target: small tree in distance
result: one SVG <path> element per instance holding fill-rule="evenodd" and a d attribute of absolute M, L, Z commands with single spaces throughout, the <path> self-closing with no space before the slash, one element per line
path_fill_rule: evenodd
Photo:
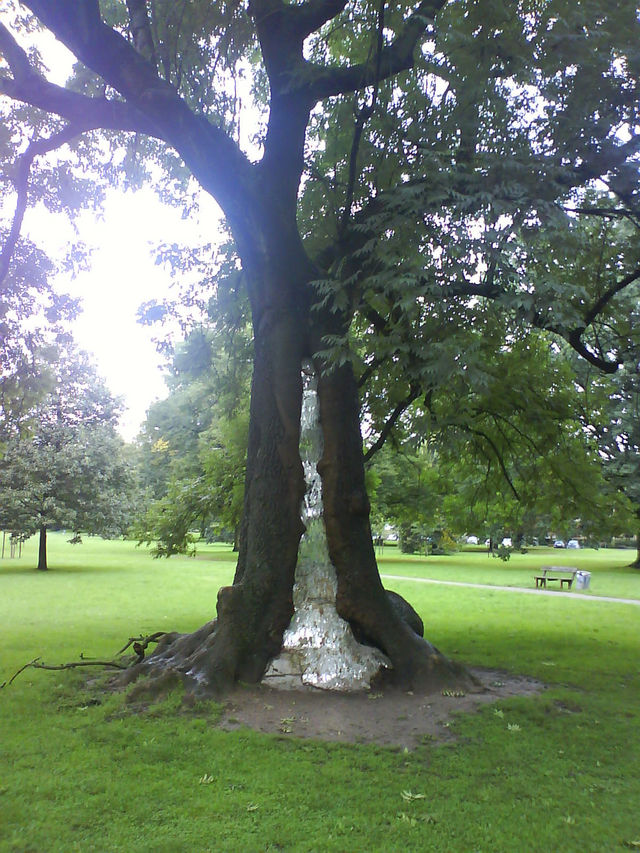
<path fill-rule="evenodd" d="M 39 533 L 38 570 L 47 570 L 47 531 L 52 528 L 65 528 L 77 534 L 70 541 L 79 541 L 79 531 L 106 536 L 122 535 L 128 523 L 133 474 L 123 454 L 124 444 L 115 431 L 117 404 L 83 356 L 75 354 L 52 366 L 56 373 L 55 386 L 33 412 L 31 431 L 14 435 L 6 442 L 0 462 L 0 503 L 3 507 L 3 525 L 21 538 Z"/>

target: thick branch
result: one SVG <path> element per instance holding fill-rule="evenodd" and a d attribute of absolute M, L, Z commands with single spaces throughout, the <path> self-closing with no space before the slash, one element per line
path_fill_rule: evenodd
<path fill-rule="evenodd" d="M 9 30 L 0 23 L 0 52 L 8 62 L 14 78 L 0 77 L 0 93 L 14 99 L 60 116 L 70 122 L 87 130 L 101 128 L 109 130 L 138 132 L 153 136 L 158 136 L 158 129 L 138 110 L 124 102 L 84 96 L 48 82 L 30 65 L 27 55 L 15 40 Z"/>
<path fill-rule="evenodd" d="M 605 374 L 612 374 L 618 371 L 619 365 L 618 360 L 612 361 L 603 358 L 597 355 L 587 348 L 581 338 L 584 329 L 573 330 L 568 333 L 558 329 L 548 329 L 554 331 L 566 340 L 575 351 L 589 363 L 596 367 Z"/>
<path fill-rule="evenodd" d="M 277 21 L 277 28 L 286 30 L 289 36 L 301 43 L 305 38 L 342 12 L 347 4 L 347 0 L 310 0 L 300 5 L 285 4 L 282 0 L 250 0 L 249 11 L 256 23 L 258 30 L 268 27 L 274 29 L 274 21 Z"/>
<path fill-rule="evenodd" d="M 545 323 L 543 319 L 536 316 L 532 321 L 534 326 L 554 332 L 564 338 L 575 351 L 589 363 L 596 367 L 601 371 L 608 374 L 616 373 L 620 365 L 620 361 L 607 359 L 598 355 L 589 349 L 582 340 L 582 336 L 588 327 L 592 325 L 601 313 L 616 295 L 640 279 L 640 266 L 626 276 L 615 283 L 602 294 L 585 316 L 583 325 L 570 331 Z"/>
<path fill-rule="evenodd" d="M 297 30 L 303 38 L 318 30 L 326 23 L 342 12 L 347 4 L 347 0 L 310 0 L 300 6 L 288 6 Z"/>
<path fill-rule="evenodd" d="M 176 149 L 202 187 L 216 198 L 232 221 L 244 221 L 251 199 L 247 192 L 250 164 L 236 144 L 222 129 L 211 124 L 203 116 L 197 116 L 169 83 L 159 78 L 152 65 L 142 56 L 118 33 L 103 23 L 96 0 L 25 0 L 25 5 L 86 65 L 100 75 L 111 86 L 121 93 L 128 103 L 145 115 L 154 135 L 163 139 Z"/>
<path fill-rule="evenodd" d="M 585 327 L 591 325 L 613 297 L 629 286 L 640 278 L 640 266 L 621 280 L 617 282 L 604 292 L 592 307 L 585 317 Z"/>
<path fill-rule="evenodd" d="M 599 151 L 574 170 L 575 175 L 582 181 L 601 177 L 614 172 L 628 160 L 640 152 L 640 133 L 621 144 L 610 142 Z M 618 195 L 622 195 L 612 185 L 611 190 Z"/>
<path fill-rule="evenodd" d="M 640 214 L 640 210 L 636 210 L 625 207 L 617 207 L 579 206 L 574 206 L 560 205 L 560 208 L 567 213 L 590 215 L 600 217 L 607 219 L 628 219 L 638 228 L 638 222 L 637 218 Z"/>
<path fill-rule="evenodd" d="M 379 58 L 374 57 L 366 62 L 353 66 L 328 68 L 308 63 L 307 73 L 311 72 L 312 83 L 307 86 L 315 101 L 332 96 L 354 92 L 412 68 L 414 64 L 414 51 L 421 36 L 432 23 L 438 11 L 446 5 L 447 0 L 423 0 L 417 10 L 408 17 L 402 30 L 392 44 L 383 49 Z"/>
<path fill-rule="evenodd" d="M 125 0 L 129 14 L 130 28 L 134 45 L 138 52 L 147 59 L 157 72 L 157 60 L 155 46 L 152 35 L 146 0 Z"/>
<path fill-rule="evenodd" d="M 251 0 L 249 11 L 254 21 L 270 86 L 269 120 L 260 170 L 265 192 L 276 206 L 282 201 L 290 217 L 296 203 L 300 179 L 304 166 L 304 150 L 305 136 L 313 100 L 304 87 L 297 86 L 297 82 L 304 74 L 303 42 L 307 32 L 298 17 L 304 8 L 286 4 L 279 0 Z"/>

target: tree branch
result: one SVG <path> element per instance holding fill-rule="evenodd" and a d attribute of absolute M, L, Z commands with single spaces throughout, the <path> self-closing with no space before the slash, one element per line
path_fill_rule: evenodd
<path fill-rule="evenodd" d="M 610 361 L 597 355 L 587 348 L 581 338 L 584 329 L 576 329 L 567 333 L 555 328 L 547 327 L 549 330 L 554 332 L 564 338 L 575 351 L 589 363 L 596 367 L 605 374 L 612 374 L 616 373 L 620 365 L 618 361 Z M 545 328 L 543 325 L 539 328 Z"/>
<path fill-rule="evenodd" d="M 354 92 L 412 68 L 414 64 L 414 52 L 420 37 L 434 20 L 436 15 L 446 4 L 448 0 L 423 0 L 415 11 L 408 17 L 402 30 L 392 44 L 382 50 L 380 57 L 354 66 L 329 68 L 307 62 L 307 78 L 311 73 L 311 82 L 302 84 L 310 93 L 315 101 L 332 96 Z"/>
<path fill-rule="evenodd" d="M 592 324 L 597 317 L 614 296 L 639 279 L 640 279 L 640 266 L 606 290 L 596 302 L 587 314 L 585 318 L 585 328 Z"/>
<path fill-rule="evenodd" d="M 640 211 L 622 207 L 617 207 L 613 208 L 593 206 L 574 206 L 560 205 L 560 209 L 567 213 L 590 215 L 605 218 L 629 219 L 636 227 L 639 227 L 638 218 Z"/>
<path fill-rule="evenodd" d="M 146 116 L 146 128 L 134 128 L 161 138 L 176 149 L 202 187 L 217 199 L 232 222 L 245 221 L 247 205 L 252 201 L 247 191 L 250 163 L 232 139 L 220 128 L 193 112 L 171 84 L 160 78 L 150 63 L 116 31 L 102 22 L 97 0 L 24 0 L 26 4 L 48 29 L 72 51 L 86 66 L 92 69 L 125 98 L 128 107 Z M 43 108 L 57 112 L 50 103 L 44 102 Z"/>
<path fill-rule="evenodd" d="M 581 180 L 597 178 L 612 172 L 624 164 L 627 160 L 640 152 L 640 134 L 636 134 L 620 145 L 611 141 L 600 151 L 595 154 L 574 170 Z M 623 195 L 613 187 L 612 191 L 619 195 Z"/>
<path fill-rule="evenodd" d="M 521 501 L 520 496 L 511 479 L 501 454 L 491 437 L 481 430 L 470 428 L 472 427 L 462 427 L 467 431 L 472 434 L 485 440 L 491 449 L 498 463 L 504 477 L 516 499 L 516 500 Z"/>
<path fill-rule="evenodd" d="M 135 48 L 141 55 L 145 57 L 156 71 L 158 66 L 155 45 L 153 39 L 146 0 L 126 0 L 126 3 L 129 15 L 129 25 Z"/>
<path fill-rule="evenodd" d="M 86 130 L 102 128 L 109 130 L 138 132 L 153 136 L 159 136 L 158 129 L 139 111 L 125 102 L 84 96 L 48 82 L 32 67 L 26 54 L 6 27 L 0 22 L 0 53 L 7 59 L 14 78 L 0 77 L 0 94 L 57 115 Z"/>
<path fill-rule="evenodd" d="M 294 21 L 297 30 L 303 38 L 318 30 L 326 23 L 334 18 L 343 11 L 347 4 L 347 0 L 310 0 L 299 6 L 289 6 L 290 13 Z"/>
<path fill-rule="evenodd" d="M 57 665 L 48 665 L 39 662 L 41 658 L 36 658 L 21 667 L 9 680 L 4 682 L 0 685 L 0 689 L 10 686 L 17 677 L 28 668 L 33 668 L 54 671 L 90 666 L 98 666 L 115 668 L 120 669 L 127 669 L 128 665 L 121 664 L 111 661 L 104 661 L 100 660 L 90 661 L 80 661 Z"/>
<path fill-rule="evenodd" d="M 377 439 L 364 455 L 364 462 L 367 463 L 373 456 L 377 452 L 381 449 L 394 426 L 400 417 L 413 402 L 417 399 L 421 392 L 419 388 L 413 384 L 407 397 L 398 403 L 385 422 L 381 430 Z"/>
<path fill-rule="evenodd" d="M 582 336 L 588 327 L 592 325 L 599 315 L 614 297 L 624 289 L 640 279 L 640 266 L 614 284 L 602 294 L 585 316 L 583 325 L 571 330 L 566 330 L 545 322 L 543 318 L 536 315 L 532 319 L 532 324 L 538 328 L 545 329 L 559 335 L 582 357 L 588 362 L 606 374 L 614 374 L 620 366 L 620 360 L 610 360 L 598 355 L 588 348 L 582 340 Z"/>
<path fill-rule="evenodd" d="M 12 256 L 20 236 L 21 228 L 28 203 L 28 185 L 31 166 L 36 157 L 60 147 L 83 133 L 87 128 L 70 125 L 50 138 L 32 141 L 26 150 L 18 159 L 17 172 L 13 182 L 17 192 L 16 206 L 10 231 L 0 253 L 0 294 L 2 291 L 2 286 L 8 272 Z"/>
<path fill-rule="evenodd" d="M 357 386 L 359 390 L 365 387 L 367 383 L 371 378 L 377 369 L 388 360 L 388 356 L 377 357 L 376 355 L 366 367 L 358 379 Z"/>
<path fill-rule="evenodd" d="M 338 227 L 338 233 L 339 239 L 344 235 L 350 219 L 352 210 L 358 155 L 363 131 L 366 124 L 373 114 L 376 104 L 379 90 L 380 68 L 383 47 L 384 31 L 384 16 L 385 0 L 380 0 L 378 15 L 376 43 L 376 79 L 370 103 L 364 105 L 357 113 L 349 160 L 349 170 L 345 203 Z"/>

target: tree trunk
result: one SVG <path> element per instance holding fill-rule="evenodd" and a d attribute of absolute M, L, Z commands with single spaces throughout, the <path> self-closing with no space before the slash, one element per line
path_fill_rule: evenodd
<path fill-rule="evenodd" d="M 45 525 L 40 525 L 39 536 L 38 560 L 37 569 L 43 571 L 48 570 L 47 559 L 47 529 Z"/>
<path fill-rule="evenodd" d="M 324 513 L 330 557 L 336 568 L 338 581 L 337 610 L 342 617 L 352 623 L 390 658 L 393 665 L 392 680 L 396 685 L 407 688 L 427 683 L 431 685 L 450 680 L 462 674 L 461 670 L 445 658 L 436 648 L 416 634 L 394 609 L 385 593 L 377 566 L 369 518 L 370 507 L 366 491 L 357 388 L 351 365 L 347 363 L 327 374 L 320 374 L 319 388 L 320 414 L 324 440 L 324 454 L 317 468 L 322 476 Z"/>
<path fill-rule="evenodd" d="M 303 532 L 300 511 L 305 485 L 299 450 L 300 422 L 302 394 L 301 364 L 306 351 L 306 322 L 299 312 L 293 251 L 273 253 L 282 259 L 281 268 L 273 269 L 273 260 L 266 261 L 260 273 L 260 287 L 253 281 L 249 283 L 250 294 L 260 294 L 260 300 L 252 298 L 254 329 L 254 360 L 243 517 L 240 525 L 238 561 L 233 585 L 218 590 L 217 619 L 192 635 L 168 637 L 140 669 L 153 668 L 158 664 L 176 668 L 189 680 L 214 693 L 222 691 L 237 681 L 255 682 L 260 680 L 269 662 L 280 650 L 283 634 L 293 615 L 293 586 L 299 541 Z"/>

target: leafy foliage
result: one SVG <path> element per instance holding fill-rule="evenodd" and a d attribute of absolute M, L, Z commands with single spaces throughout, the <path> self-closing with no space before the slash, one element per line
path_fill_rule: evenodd
<path fill-rule="evenodd" d="M 151 407 L 141 436 L 139 453 L 141 480 L 151 499 L 144 514 L 136 523 L 135 533 L 141 542 L 154 542 L 156 557 L 192 551 L 199 536 L 235 539 L 242 512 L 248 426 L 247 400 L 249 372 L 248 340 L 241 331 L 230 336 L 200 327 L 192 330 L 182 345 L 177 347 L 172 360 L 169 397 Z"/>
<path fill-rule="evenodd" d="M 628 504 L 603 474 L 603 444 L 592 427 L 585 423 L 585 389 L 565 353 L 540 333 L 519 336 L 484 357 L 484 372 L 462 372 L 426 400 L 415 401 L 394 428 L 394 441 L 399 442 L 397 457 L 387 448 L 372 457 L 373 503 L 377 513 L 401 527 L 422 527 L 422 538 L 443 527 L 459 535 L 472 532 L 498 542 L 507 534 L 516 542 L 536 537 L 542 541 L 551 533 L 558 530 L 564 539 L 580 534 L 597 542 L 630 528 L 631 516 Z M 603 424 L 612 416 L 607 397 L 600 396 Z M 421 494 L 416 493 L 406 472 L 414 471 L 414 482 L 420 484 Z M 594 383 L 588 382 L 593 408 L 596 396 Z M 599 378 L 600 385 L 607 388 L 615 379 Z"/>
<path fill-rule="evenodd" d="M 115 431 L 117 404 L 95 374 L 93 369 L 81 354 L 72 353 L 63 361 L 50 367 L 54 385 L 29 413 L 31 428 L 9 437 L 0 458 L 0 526 L 21 538 L 55 527 L 107 536 L 122 536 L 129 525 L 134 484 L 132 466 L 125 456 L 123 443 Z"/>

